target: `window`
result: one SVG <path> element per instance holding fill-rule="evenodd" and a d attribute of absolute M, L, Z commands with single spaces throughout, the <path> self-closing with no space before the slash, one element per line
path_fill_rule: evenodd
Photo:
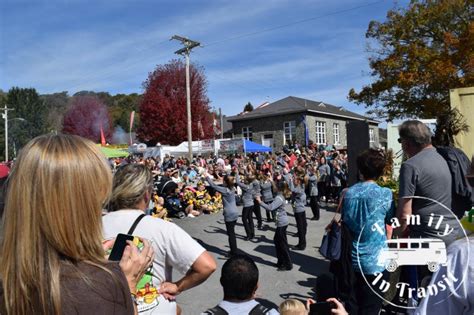
<path fill-rule="evenodd" d="M 374 129 L 370 128 L 369 131 L 369 142 L 375 142 Z"/>
<path fill-rule="evenodd" d="M 326 123 L 321 121 L 316 121 L 316 144 L 326 144 Z"/>
<path fill-rule="evenodd" d="M 429 247 L 429 243 L 423 243 L 421 244 L 423 249 L 428 249 Z"/>
<path fill-rule="evenodd" d="M 252 128 L 250 127 L 245 127 L 243 128 L 242 129 L 242 134 L 245 139 L 252 141 Z"/>
<path fill-rule="evenodd" d="M 411 244 L 410 248 L 417 249 L 421 246 L 420 245 L 419 243 L 411 243 Z"/>
<path fill-rule="evenodd" d="M 333 125 L 333 129 L 334 145 L 339 145 L 340 143 L 339 144 L 340 138 L 339 129 L 339 125 L 338 123 L 334 123 Z"/>
<path fill-rule="evenodd" d="M 407 249 L 408 247 L 408 243 L 400 243 L 400 247 L 398 248 L 403 249 Z"/>
<path fill-rule="evenodd" d="M 396 249 L 397 247 L 397 243 L 388 243 L 388 248 Z"/>
<path fill-rule="evenodd" d="M 296 137 L 296 126 L 295 121 L 291 121 L 287 122 L 284 122 L 284 142 L 286 145 L 287 141 L 293 141 Z"/>

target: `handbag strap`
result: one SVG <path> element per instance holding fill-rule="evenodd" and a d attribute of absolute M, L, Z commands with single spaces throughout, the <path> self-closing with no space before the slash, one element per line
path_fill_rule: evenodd
<path fill-rule="evenodd" d="M 338 221 L 338 222 L 342 221 L 342 208 L 343 203 L 345 194 L 347 190 L 348 189 L 344 189 L 341 195 L 338 206 L 335 212 L 335 214 L 333 220 L 334 221 Z M 340 214 L 341 216 L 339 220 L 336 220 L 337 213 L 338 214 Z"/>
<path fill-rule="evenodd" d="M 144 217 L 147 215 L 144 213 L 142 214 L 136 218 L 136 219 L 130 228 L 127 234 L 131 236 L 134 231 L 136 227 L 143 217 Z"/>
<path fill-rule="evenodd" d="M 344 189 L 341 195 L 341 198 L 340 198 L 338 206 L 336 210 L 336 213 L 341 213 L 342 207 L 343 202 L 345 194 L 347 190 L 346 188 L 345 191 Z"/>

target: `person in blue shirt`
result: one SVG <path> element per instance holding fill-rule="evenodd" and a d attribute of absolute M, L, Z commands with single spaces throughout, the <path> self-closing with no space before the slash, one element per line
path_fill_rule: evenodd
<path fill-rule="evenodd" d="M 386 157 L 382 151 L 370 149 L 360 154 L 357 158 L 357 165 L 361 181 L 347 189 L 343 197 L 341 214 L 343 221 L 351 232 L 352 240 L 352 266 L 355 272 L 356 281 L 355 285 L 356 301 L 358 312 L 353 313 L 367 315 L 379 313 L 383 302 L 372 290 L 367 283 L 371 283 L 380 272 L 386 280 L 388 276 L 384 263 L 379 260 L 379 255 L 386 247 L 387 238 L 385 225 L 394 215 L 393 192 L 388 188 L 380 187 L 375 181 L 382 175 L 386 162 Z"/>

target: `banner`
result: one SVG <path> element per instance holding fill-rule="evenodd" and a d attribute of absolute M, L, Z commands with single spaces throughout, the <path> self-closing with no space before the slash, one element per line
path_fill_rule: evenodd
<path fill-rule="evenodd" d="M 238 152 L 243 153 L 244 151 L 243 140 L 241 139 L 234 139 L 230 140 L 224 140 L 220 141 L 220 147 L 219 152 L 234 152 L 232 153 Z"/>
<path fill-rule="evenodd" d="M 201 144 L 200 151 L 205 152 L 214 152 L 214 140 L 212 139 L 206 139 L 208 140 L 204 140 L 200 141 Z"/>

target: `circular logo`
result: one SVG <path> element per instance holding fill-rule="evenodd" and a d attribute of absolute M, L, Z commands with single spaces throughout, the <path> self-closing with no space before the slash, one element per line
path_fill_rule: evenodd
<path fill-rule="evenodd" d="M 437 303 L 441 303 L 458 290 L 466 278 L 470 253 L 468 236 L 461 223 L 451 209 L 439 202 L 429 198 L 417 196 L 404 197 L 421 206 L 424 210 L 404 217 L 402 222 L 396 217 L 386 220 L 378 218 L 373 214 L 369 215 L 356 238 L 356 253 L 358 269 L 366 283 L 376 295 L 390 305 L 406 309 L 414 309 L 422 298 L 429 296 L 436 296 L 442 292 L 449 291 L 445 298 Z M 460 238 L 467 240 L 466 246 L 467 254 L 466 261 L 462 263 L 464 270 L 460 273 L 455 274 L 450 267 L 447 251 L 447 245 Z M 387 238 L 387 231 L 391 234 L 399 234 L 399 229 L 406 225 L 411 234 L 393 238 Z M 436 272 L 436 277 L 433 282 L 432 278 Z M 381 205 L 390 209 L 390 205 Z"/>

